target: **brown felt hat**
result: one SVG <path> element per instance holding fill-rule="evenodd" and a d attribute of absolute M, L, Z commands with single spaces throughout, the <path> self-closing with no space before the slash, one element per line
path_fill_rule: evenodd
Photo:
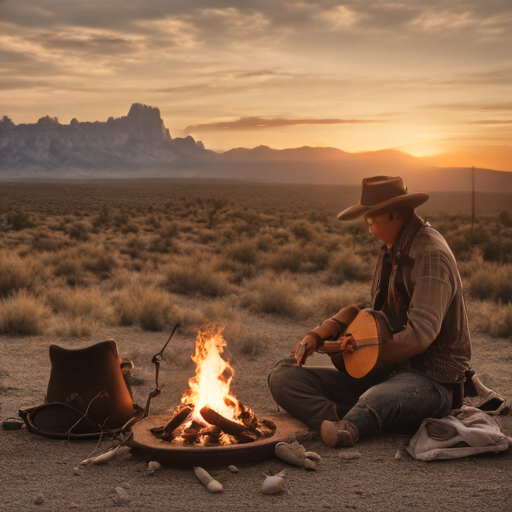
<path fill-rule="evenodd" d="M 369 213 L 382 213 L 399 208 L 403 208 L 414 209 L 424 203 L 429 199 L 429 195 L 425 193 L 408 193 L 407 189 L 404 185 L 401 177 L 376 176 L 374 177 L 366 178 L 362 180 L 361 198 L 359 203 L 342 211 L 337 217 L 341 220 L 352 220 Z"/>

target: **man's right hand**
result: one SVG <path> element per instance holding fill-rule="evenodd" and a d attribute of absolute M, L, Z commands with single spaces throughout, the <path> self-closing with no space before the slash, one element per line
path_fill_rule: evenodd
<path fill-rule="evenodd" d="M 316 350 L 317 346 L 317 342 L 314 336 L 307 334 L 302 341 L 298 343 L 296 347 L 292 350 L 292 354 L 295 358 L 297 362 L 297 366 L 302 366 L 306 361 L 309 356 Z"/>

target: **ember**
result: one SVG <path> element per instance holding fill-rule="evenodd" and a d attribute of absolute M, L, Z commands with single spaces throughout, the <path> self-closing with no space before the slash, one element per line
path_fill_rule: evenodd
<path fill-rule="evenodd" d="M 197 334 L 195 353 L 192 358 L 196 365 L 196 375 L 189 380 L 189 389 L 185 392 L 180 405 L 175 408 L 171 417 L 163 427 L 152 428 L 152 434 L 166 441 L 178 443 L 210 445 L 244 443 L 248 443 L 273 436 L 276 430 L 275 424 L 269 420 L 258 421 L 253 411 L 239 402 L 230 392 L 230 387 L 234 374 L 234 368 L 220 356 L 226 343 L 222 336 L 222 329 L 213 329 Z"/>

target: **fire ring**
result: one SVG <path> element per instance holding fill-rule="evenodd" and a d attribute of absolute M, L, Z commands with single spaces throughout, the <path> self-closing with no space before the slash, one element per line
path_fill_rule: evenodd
<path fill-rule="evenodd" d="M 300 435 L 301 425 L 292 418 L 282 415 L 269 415 L 264 417 L 274 422 L 277 428 L 273 437 L 260 439 L 250 443 L 213 446 L 207 446 L 170 443 L 156 437 L 151 433 L 149 429 L 161 426 L 170 417 L 163 415 L 145 417 L 132 427 L 132 435 L 127 443 L 134 457 L 150 461 L 157 461 L 165 466 L 181 468 L 192 468 L 196 466 L 211 467 L 233 464 L 266 460 L 275 456 L 275 447 L 278 442 L 292 442 Z"/>

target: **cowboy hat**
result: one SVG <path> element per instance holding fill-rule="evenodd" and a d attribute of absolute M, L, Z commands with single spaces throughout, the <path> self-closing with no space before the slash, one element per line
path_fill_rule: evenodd
<path fill-rule="evenodd" d="M 429 199 L 429 195 L 425 193 L 408 193 L 407 189 L 404 185 L 401 177 L 376 176 L 374 177 L 366 178 L 362 180 L 361 198 L 359 203 L 342 211 L 337 217 L 341 220 L 352 220 L 362 215 L 378 213 L 382 213 L 400 208 L 414 209 L 424 203 Z"/>

